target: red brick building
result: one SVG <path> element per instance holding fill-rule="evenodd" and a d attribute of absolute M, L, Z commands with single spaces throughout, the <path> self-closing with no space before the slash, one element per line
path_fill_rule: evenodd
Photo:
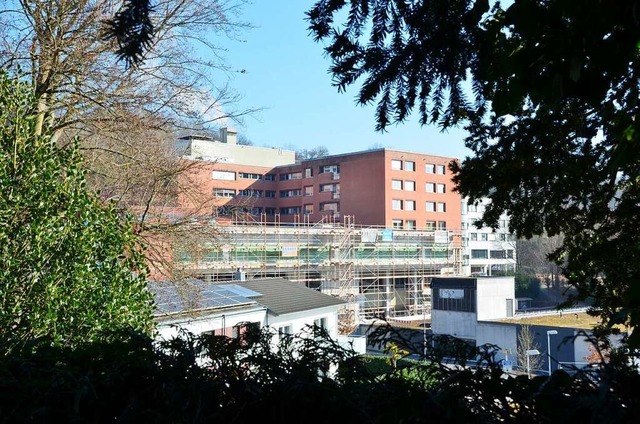
<path fill-rule="evenodd" d="M 282 161 L 291 161 L 291 155 L 284 155 L 280 149 L 272 149 L 242 161 L 227 156 L 224 161 L 213 161 L 201 168 L 197 180 L 204 192 L 211 193 L 218 217 L 237 220 L 243 218 L 263 222 L 301 222 L 342 221 L 342 217 L 349 216 L 355 224 L 407 229 L 461 229 L 461 197 L 454 190 L 448 165 L 454 158 L 386 149 L 381 149 L 337 155 L 276 166 L 260 166 L 261 161 L 274 163 L 265 156 L 270 153 L 279 155 Z M 235 146 L 246 149 L 265 149 L 251 146 Z M 223 143 L 213 142 L 214 147 Z"/>

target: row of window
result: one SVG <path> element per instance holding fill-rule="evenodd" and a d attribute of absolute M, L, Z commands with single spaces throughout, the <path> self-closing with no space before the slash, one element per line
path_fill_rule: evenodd
<path fill-rule="evenodd" d="M 231 171 L 212 171 L 212 179 L 219 180 L 234 181 L 237 179 L 262 180 L 267 181 L 276 181 L 276 174 L 263 174 L 244 172 L 238 172 L 238 173 Z M 305 178 L 311 178 L 313 175 L 313 168 L 304 168 L 304 175 L 302 171 L 297 171 L 279 174 L 279 181 L 290 180 L 295 180 Z M 319 168 L 319 174 L 326 173 L 339 174 L 340 170 L 339 165 L 335 164 L 333 165 L 324 165 Z"/>
<path fill-rule="evenodd" d="M 259 215 L 263 213 L 269 215 L 274 215 L 278 210 L 281 215 L 291 215 L 304 213 L 305 214 L 312 214 L 314 211 L 314 204 L 306 204 L 302 207 L 298 206 L 292 207 L 283 207 L 278 209 L 271 207 L 218 207 L 218 215 L 230 215 L 234 213 L 245 213 L 255 215 Z M 323 212 L 332 212 L 334 213 L 339 212 L 339 203 L 319 203 L 319 210 Z"/>
<path fill-rule="evenodd" d="M 394 179 L 392 182 L 392 189 L 395 190 L 416 191 L 416 185 L 415 181 L 409 180 L 398 180 Z M 427 182 L 425 186 L 425 191 L 428 193 L 439 193 L 443 194 L 446 193 L 446 184 L 441 183 L 437 183 Z"/>
<path fill-rule="evenodd" d="M 276 191 L 270 190 L 261 190 L 249 189 L 239 190 L 223 188 L 214 188 L 213 193 L 215 197 L 223 197 L 232 198 L 236 196 L 241 197 L 257 197 L 276 198 Z M 312 186 L 306 186 L 302 189 L 297 189 L 281 190 L 279 193 L 279 197 L 284 198 L 288 197 L 313 196 L 314 191 Z M 337 183 L 332 183 L 328 184 L 322 184 L 319 186 L 320 192 L 328 192 L 336 194 L 339 194 L 340 190 L 340 185 Z"/>
<path fill-rule="evenodd" d="M 466 222 L 462 222 L 462 229 L 478 229 L 485 228 L 477 225 L 478 220 L 474 219 L 472 219 L 468 225 Z M 508 220 L 499 220 L 499 228 L 502 229 L 508 229 Z"/>
<path fill-rule="evenodd" d="M 392 199 L 392 210 L 399 210 L 416 211 L 416 201 L 410 200 Z M 425 204 L 425 208 L 426 212 L 446 212 L 446 202 L 437 202 L 427 201 Z"/>
<path fill-rule="evenodd" d="M 402 170 L 412 172 L 416 172 L 416 165 L 415 161 L 402 160 L 393 159 L 391 162 L 391 170 Z M 445 165 L 429 164 L 425 164 L 425 172 L 431 174 L 436 174 L 445 175 L 446 169 Z"/>
<path fill-rule="evenodd" d="M 469 241 L 495 241 L 497 240 L 502 241 L 512 241 L 516 239 L 514 234 L 500 233 L 469 233 Z"/>
<path fill-rule="evenodd" d="M 471 249 L 471 258 L 474 259 L 514 259 L 514 250 L 508 249 L 510 250 L 498 250 L 476 249 Z"/>
<path fill-rule="evenodd" d="M 417 229 L 415 220 L 410 220 L 392 219 L 392 228 L 397 229 Z M 446 230 L 446 221 L 426 221 L 425 229 L 430 231 L 441 230 Z"/>

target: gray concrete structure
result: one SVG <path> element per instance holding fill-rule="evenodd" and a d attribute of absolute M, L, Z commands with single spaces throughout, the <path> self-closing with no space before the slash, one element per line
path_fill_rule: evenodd
<path fill-rule="evenodd" d="M 295 164 L 295 151 L 276 148 L 241 145 L 237 144 L 237 132 L 229 128 L 221 128 L 220 142 L 211 137 L 202 135 L 191 135 L 180 138 L 176 141 L 175 146 L 177 155 L 185 159 L 237 164 L 268 167 Z"/>

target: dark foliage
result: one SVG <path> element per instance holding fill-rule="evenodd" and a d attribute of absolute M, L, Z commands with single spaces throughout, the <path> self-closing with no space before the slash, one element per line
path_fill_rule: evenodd
<path fill-rule="evenodd" d="M 476 155 L 451 165 L 459 192 L 473 201 L 483 196 L 492 199 L 480 225 L 497 226 L 501 212 L 509 212 L 511 230 L 521 237 L 564 234 L 564 244 L 549 257 L 562 267 L 569 284 L 577 288 L 574 300 L 595 299 L 594 314 L 599 315 L 607 332 L 622 323 L 632 329 L 640 325 L 640 181 L 640 83 L 640 58 L 637 51 L 640 40 L 640 1 L 634 0 L 613 1 L 516 0 L 504 8 L 497 2 L 491 8 L 487 0 L 351 1 L 321 0 L 307 13 L 313 37 L 329 41 L 326 51 L 333 62 L 334 83 L 339 89 L 360 82 L 359 103 L 377 102 L 376 121 L 379 131 L 394 122 L 402 122 L 415 108 L 423 124 L 436 123 L 444 128 L 458 123 L 470 131 L 465 143 Z M 342 26 L 333 28 L 335 16 L 348 11 Z M 635 331 L 628 342 L 640 348 L 640 332 Z"/>
<path fill-rule="evenodd" d="M 618 366 L 612 376 L 604 368 L 596 379 L 583 374 L 572 377 L 561 371 L 548 378 L 504 377 L 498 365 L 487 358 L 476 370 L 442 366 L 427 362 L 402 361 L 402 366 L 384 373 L 368 371 L 366 360 L 336 345 L 318 328 L 310 330 L 302 337 L 292 337 L 282 341 L 274 349 L 272 335 L 265 331 L 249 331 L 240 339 L 208 335 L 197 337 L 187 334 L 160 344 L 142 336 L 120 334 L 120 342 L 87 346 L 79 350 L 43 348 L 34 354 L 5 356 L 0 359 L 0 412 L 3 422 L 115 422 L 192 423 L 235 422 L 321 423 L 352 422 L 356 423 L 435 422 L 459 423 L 468 422 L 556 422 L 561 417 L 569 422 L 631 423 L 640 411 L 637 397 L 632 391 L 640 381 L 637 373 Z M 414 370 L 414 378 L 406 378 L 408 369 Z"/>
<path fill-rule="evenodd" d="M 150 47 L 153 41 L 154 28 L 150 16 L 153 10 L 150 0 L 125 0 L 120 9 L 111 19 L 105 21 L 105 39 L 115 39 L 118 46 L 116 52 L 117 56 L 129 66 L 133 66 L 139 64 L 144 58 L 144 54 Z"/>

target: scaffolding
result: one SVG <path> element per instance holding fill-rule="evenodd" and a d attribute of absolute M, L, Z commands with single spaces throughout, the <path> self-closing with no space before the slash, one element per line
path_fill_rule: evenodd
<path fill-rule="evenodd" d="M 241 268 L 248 278 L 282 277 L 345 300 L 346 304 L 341 323 L 351 320 L 356 323 L 364 319 L 380 317 L 430 316 L 429 277 L 445 275 L 463 275 L 462 239 L 460 230 L 436 230 L 390 229 L 382 227 L 356 225 L 351 217 L 326 216 L 321 222 L 311 223 L 303 218 L 292 223 L 281 223 L 278 216 L 275 220 L 248 223 L 244 221 L 231 223 L 220 227 L 221 238 L 209 247 L 199 259 L 181 255 L 180 267 L 190 274 L 209 281 L 233 280 L 236 271 Z"/>

